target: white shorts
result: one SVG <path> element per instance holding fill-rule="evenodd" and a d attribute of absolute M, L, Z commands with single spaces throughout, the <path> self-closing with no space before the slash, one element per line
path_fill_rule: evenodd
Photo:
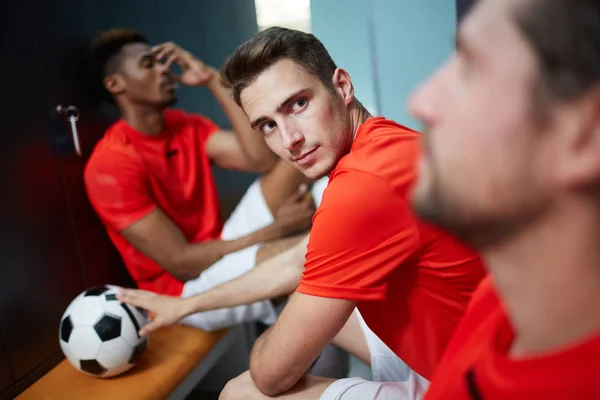
<path fill-rule="evenodd" d="M 416 400 L 422 398 L 429 384 L 427 380 L 414 371 L 385 344 L 366 324 L 359 312 L 355 310 L 367 343 L 371 358 L 371 366 L 373 381 L 369 381 L 361 378 L 350 378 L 338 380 L 329 386 L 321 396 L 320 400 L 386 400 L 390 399 L 409 400 Z"/>
<path fill-rule="evenodd" d="M 190 297 L 207 291 L 230 280 L 237 278 L 251 270 L 255 265 L 256 254 L 261 244 L 257 244 L 225 256 L 200 274 L 198 278 L 185 282 L 181 297 Z M 221 238 L 225 240 L 232 240 L 251 233 L 273 223 L 274 219 L 264 199 L 261 188 L 260 180 L 256 180 L 248 189 L 231 215 L 224 225 Z M 270 299 L 249 304 L 197 313 L 184 318 L 179 322 L 210 331 L 236 325 L 240 323 L 258 321 L 270 325 L 274 323 L 277 315 Z M 322 193 L 327 183 L 327 178 L 323 178 L 313 185 L 312 193 L 318 207 L 322 197 Z"/>

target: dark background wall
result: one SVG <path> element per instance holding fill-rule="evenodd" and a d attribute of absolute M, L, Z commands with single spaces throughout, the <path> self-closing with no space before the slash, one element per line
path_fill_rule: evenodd
<path fill-rule="evenodd" d="M 116 112 L 109 105 L 95 105 L 82 84 L 82 49 L 86 41 L 99 31 L 114 27 L 129 27 L 143 31 L 152 43 L 172 40 L 187 48 L 211 65 L 218 67 L 237 45 L 257 31 L 254 2 L 245 0 L 223 0 L 216 2 L 165 0 L 13 0 L 0 2 L 0 42 L 3 52 L 0 74 L 3 78 L 2 95 L 0 99 L 0 120 L 2 144 L 0 148 L 0 233 L 0 255 L 0 398 L 12 398 L 61 359 L 58 341 L 58 327 L 61 315 L 71 299 L 87 287 L 104 283 L 133 285 L 86 197 L 82 177 L 86 160 L 107 126 L 117 118 Z M 227 120 L 208 90 L 182 88 L 178 107 L 207 115 L 227 129 Z M 225 213 L 237 200 L 255 176 L 216 171 Z M 58 104 L 76 106 L 80 112 L 78 127 L 83 154 L 80 158 L 74 152 L 70 129 L 53 111 Z"/>

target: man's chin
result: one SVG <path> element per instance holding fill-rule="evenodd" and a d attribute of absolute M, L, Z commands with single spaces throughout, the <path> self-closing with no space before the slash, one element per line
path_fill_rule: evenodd
<path fill-rule="evenodd" d="M 159 107 L 165 109 L 176 105 L 179 99 L 175 96 L 172 97 L 164 97 L 161 99 L 156 103 L 155 104 Z"/>
<path fill-rule="evenodd" d="M 164 104 L 165 104 L 165 108 L 171 107 L 175 106 L 178 102 L 178 98 L 174 96 L 170 99 L 166 100 Z"/>
<path fill-rule="evenodd" d="M 480 221 L 473 219 L 464 204 L 458 208 L 459 204 L 449 201 L 450 199 L 443 197 L 437 190 L 425 191 L 421 189 L 412 193 L 410 198 L 411 206 L 417 216 L 423 221 L 439 228 L 449 233 L 464 243 L 476 249 L 483 249 L 488 242 L 489 237 L 486 233 L 488 227 Z"/>
<path fill-rule="evenodd" d="M 318 171 L 312 172 L 314 171 L 308 172 L 304 171 L 304 175 L 308 178 L 312 180 L 317 180 L 329 174 L 328 172 Z"/>
<path fill-rule="evenodd" d="M 410 194 L 409 198 L 411 206 L 417 216 L 423 220 L 429 223 L 446 228 L 448 223 L 448 216 L 444 214 L 449 210 L 446 209 L 445 204 L 439 193 L 434 186 L 422 181 L 417 181 Z"/>
<path fill-rule="evenodd" d="M 301 168 L 295 167 L 298 169 L 308 178 L 313 180 L 317 180 L 321 178 L 330 174 L 334 168 L 328 166 L 324 161 L 325 160 L 321 160 L 316 162 L 311 166 L 307 168 Z"/>
<path fill-rule="evenodd" d="M 321 178 L 321 177 L 325 175 L 320 173 L 320 172 L 313 168 L 302 168 L 297 165 L 297 164 L 293 163 L 290 165 L 308 178 L 314 180 Z"/>
<path fill-rule="evenodd" d="M 410 189 L 408 198 L 413 208 L 418 209 L 424 204 L 430 202 L 430 198 L 432 197 L 432 187 L 431 182 L 429 182 L 420 170 L 414 183 Z"/>
<path fill-rule="evenodd" d="M 418 187 L 415 187 L 410 194 L 409 201 L 410 199 L 410 204 L 414 212 L 422 219 L 429 220 L 430 214 L 432 213 L 431 210 L 433 207 L 432 203 L 434 202 L 429 198 L 426 193 L 424 193 L 422 188 Z"/>

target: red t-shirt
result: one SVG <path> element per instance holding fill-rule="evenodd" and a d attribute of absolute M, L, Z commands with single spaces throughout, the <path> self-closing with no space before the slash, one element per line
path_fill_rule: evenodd
<path fill-rule="evenodd" d="M 423 377 L 430 378 L 470 299 L 472 292 L 484 275 L 481 261 L 473 251 L 462 246 L 447 234 L 418 220 L 407 203 L 407 195 L 416 175 L 416 160 L 420 150 L 420 134 L 383 118 L 371 118 L 360 127 L 349 154 L 342 158 L 331 175 L 320 206 L 315 215 L 309 241 L 304 273 L 298 291 L 310 295 L 359 301 L 358 307 L 367 324 L 398 356 Z"/>
<path fill-rule="evenodd" d="M 592 400 L 600 399 L 600 331 L 583 340 L 560 349 L 530 358 L 512 359 L 507 356 L 514 338 L 514 331 L 490 279 L 486 278 L 473 296 L 472 302 L 449 344 L 442 360 L 432 379 L 430 387 L 424 398 L 428 400 L 446 399 L 459 400 L 561 400 L 565 399 Z"/>
<path fill-rule="evenodd" d="M 156 135 L 145 135 L 134 129 L 122 119 L 110 127 L 96 146 L 86 166 L 84 177 L 87 192 L 91 203 L 105 225 L 111 239 L 120 253 L 129 272 L 140 288 L 163 294 L 180 296 L 184 284 L 136 249 L 119 232 L 146 216 L 158 206 L 184 234 L 189 242 L 200 242 L 219 238 L 222 227 L 218 198 L 210 161 L 205 150 L 205 144 L 210 135 L 220 129 L 212 122 L 203 116 L 187 114 L 178 110 L 166 110 L 164 116 L 164 131 Z"/>

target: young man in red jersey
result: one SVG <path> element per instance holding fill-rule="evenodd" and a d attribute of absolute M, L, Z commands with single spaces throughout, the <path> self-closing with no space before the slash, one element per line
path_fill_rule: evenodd
<path fill-rule="evenodd" d="M 329 175 L 329 182 L 313 221 L 302 279 L 276 323 L 258 339 L 251 354 L 250 371 L 230 382 L 220 396 L 224 399 L 248 399 L 275 396 L 279 398 L 382 399 L 398 395 L 387 391 L 388 383 L 348 378 L 337 381 L 302 378 L 323 349 L 332 339 L 371 364 L 376 381 L 402 381 L 402 398 L 418 398 L 425 388 L 476 287 L 484 274 L 479 257 L 445 233 L 419 220 L 407 205 L 408 192 L 415 178 L 415 163 L 420 151 L 420 134 L 385 118 L 371 116 L 354 96 L 353 85 L 347 72 L 336 66 L 324 47 L 313 35 L 281 28 L 270 28 L 256 35 L 237 49 L 222 70 L 223 79 L 249 118 L 254 129 L 262 134 L 272 151 L 313 180 Z M 362 320 L 351 317 L 357 306 Z"/>
<path fill-rule="evenodd" d="M 459 29 L 457 54 L 414 95 L 411 111 L 429 128 L 424 153 L 420 160 L 420 173 L 413 199 L 418 214 L 447 228 L 482 251 L 491 276 L 479 287 L 431 382 L 426 399 L 479 400 L 600 399 L 600 2 L 595 0 L 480 0 Z"/>
<path fill-rule="evenodd" d="M 203 292 L 246 273 L 254 267 L 256 261 L 283 251 L 301 238 L 281 239 L 308 230 L 314 210 L 311 200 L 298 193 L 299 185 L 308 180 L 274 155 L 250 126 L 246 116 L 221 85 L 216 71 L 173 43 L 151 47 L 141 34 L 132 30 L 115 29 L 101 34 L 91 42 L 88 55 L 89 67 L 98 89 L 116 103 L 122 118 L 109 128 L 94 150 L 85 170 L 85 182 L 90 201 L 104 223 L 111 239 L 121 255 L 130 273 L 140 288 L 166 295 L 188 297 Z M 191 315 L 182 321 L 210 331 L 245 321 L 259 320 L 269 324 L 274 321 L 275 312 L 270 299 Z M 227 222 L 223 226 L 211 164 L 234 170 L 261 172 L 262 177 L 251 186 Z M 234 132 L 222 130 L 206 117 L 168 108 L 176 102 L 176 82 L 190 86 L 205 86 L 212 92 L 229 118 Z M 172 63 L 182 67 L 182 75 L 177 78 L 169 70 Z"/>

